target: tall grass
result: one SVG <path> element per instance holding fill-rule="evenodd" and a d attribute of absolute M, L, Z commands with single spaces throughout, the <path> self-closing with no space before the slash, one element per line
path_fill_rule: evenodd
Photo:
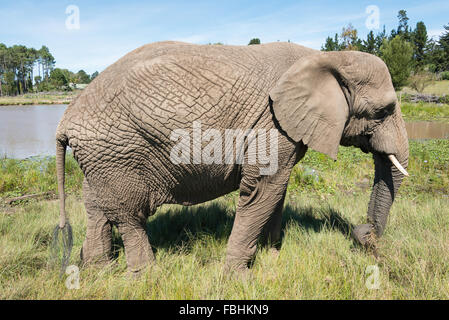
<path fill-rule="evenodd" d="M 9 197 L 49 191 L 53 191 L 57 189 L 56 171 L 55 157 L 45 156 L 47 157 L 32 157 L 25 160 L 10 159 L 6 158 L 0 159 L 0 197 Z M 72 156 L 66 157 L 66 184 L 68 193 L 79 192 L 81 189 L 83 176 L 76 162 Z"/>
<path fill-rule="evenodd" d="M 278 257 L 264 247 L 260 247 L 248 277 L 243 279 L 230 277 L 223 270 L 227 240 L 233 224 L 237 196 L 235 192 L 205 204 L 189 207 L 165 204 L 147 222 L 148 236 L 156 254 L 156 265 L 145 272 L 139 280 L 128 277 L 122 241 L 114 229 L 114 254 L 118 259 L 108 268 L 80 267 L 80 290 L 68 290 L 65 285 L 66 276 L 60 277 L 60 270 L 49 263 L 49 247 L 52 231 L 58 220 L 58 201 L 35 201 L 18 206 L 14 213 L 0 212 L 0 299 L 266 299 L 449 299 L 449 180 L 449 140 L 434 140 L 423 142 L 410 142 L 410 178 L 406 179 L 393 206 L 385 235 L 379 242 L 379 259 L 355 244 L 349 235 L 352 227 L 365 221 L 373 174 L 372 157 L 352 148 L 340 148 L 339 159 L 335 162 L 315 152 L 309 152 L 293 171 L 284 210 L 283 221 L 282 248 Z M 2 190 L 3 196 L 12 190 L 17 193 L 55 188 L 54 170 L 50 160 L 41 171 L 33 163 L 30 170 L 23 169 L 20 161 L 1 160 L 0 180 L 9 175 L 8 182 Z M 79 253 L 86 232 L 86 216 L 84 207 L 78 197 L 82 176 L 74 163 L 68 160 L 68 180 L 72 187 L 67 203 L 67 210 L 74 233 L 74 248 L 70 263 L 80 265 Z M 379 289 L 368 289 L 366 285 L 369 275 L 366 268 L 374 265 L 379 268 Z M 26 174 L 29 170 L 40 174 L 38 179 L 27 178 L 28 183 L 15 182 L 12 176 Z"/>

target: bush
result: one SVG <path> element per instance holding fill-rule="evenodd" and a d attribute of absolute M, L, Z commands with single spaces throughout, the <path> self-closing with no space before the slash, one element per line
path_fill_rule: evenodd
<path fill-rule="evenodd" d="M 419 72 L 417 72 L 410 76 L 409 80 L 408 80 L 410 87 L 420 93 L 422 93 L 426 87 L 434 83 L 435 79 L 435 75 L 429 72 L 423 71 Z"/>
<path fill-rule="evenodd" d="M 410 43 L 404 40 L 400 36 L 396 36 L 396 37 L 389 41 L 385 40 L 384 41 L 380 49 L 381 53 L 381 57 L 386 64 L 390 72 L 393 84 L 396 90 L 400 90 L 404 86 L 405 86 L 410 75 L 413 58 L 413 49 Z"/>
<path fill-rule="evenodd" d="M 445 71 L 440 74 L 441 78 L 441 80 L 449 80 L 449 71 Z"/>

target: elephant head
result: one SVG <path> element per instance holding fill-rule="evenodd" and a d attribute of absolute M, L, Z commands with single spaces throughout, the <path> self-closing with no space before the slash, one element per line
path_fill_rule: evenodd
<path fill-rule="evenodd" d="M 270 93 L 271 105 L 274 115 L 283 131 L 292 139 L 297 142 L 301 141 L 310 148 L 328 155 L 336 160 L 339 145 L 359 147 L 363 152 L 372 152 L 375 164 L 375 177 L 368 209 L 368 224 L 357 226 L 353 231 L 355 238 L 363 244 L 367 243 L 369 234 L 379 238 L 384 231 L 391 206 L 404 175 L 408 175 L 405 169 L 408 164 L 408 139 L 397 98 L 388 69 L 381 59 L 366 53 L 346 51 L 348 52 L 330 52 L 307 56 L 294 64 L 284 73 Z"/>

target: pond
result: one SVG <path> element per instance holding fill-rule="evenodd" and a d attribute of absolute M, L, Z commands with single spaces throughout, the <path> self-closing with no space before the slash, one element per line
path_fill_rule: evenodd
<path fill-rule="evenodd" d="M 426 121 L 417 121 L 415 122 L 407 122 L 406 127 L 409 139 L 449 139 L 449 124 L 445 123 L 434 122 Z"/>
<path fill-rule="evenodd" d="M 65 105 L 35 105 L 33 106 L 8 106 L 0 107 L 0 157 L 6 156 L 10 158 L 16 158 L 21 159 L 38 155 L 55 155 L 55 132 L 58 124 L 67 106 Z M 419 121 L 406 123 L 407 132 L 410 139 L 449 139 L 449 124 L 434 122 Z"/>
<path fill-rule="evenodd" d="M 55 155 L 55 132 L 58 124 L 67 106 L 65 105 L 34 105 L 32 106 L 4 106 L 0 107 L 0 157 L 16 158 L 21 159 L 37 155 Z"/>

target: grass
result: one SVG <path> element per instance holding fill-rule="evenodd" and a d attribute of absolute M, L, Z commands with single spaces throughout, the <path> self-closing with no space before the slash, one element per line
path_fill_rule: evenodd
<path fill-rule="evenodd" d="M 80 272 L 80 290 L 68 290 L 65 285 L 65 276 L 59 278 L 59 269 L 49 263 L 49 247 L 52 231 L 58 220 L 58 201 L 34 201 L 17 206 L 14 213 L 0 213 L 0 299 L 292 299 L 449 299 L 449 213 L 447 209 L 449 205 L 449 140 L 433 140 L 423 142 L 411 141 L 409 170 L 411 177 L 406 179 L 393 206 L 385 235 L 379 242 L 379 260 L 353 243 L 348 234 L 353 225 L 364 223 L 373 175 L 373 164 L 370 156 L 352 148 L 340 147 L 339 160 L 335 162 L 316 152 L 309 152 L 293 171 L 284 208 L 282 249 L 278 258 L 265 248 L 260 248 L 247 280 L 234 279 L 223 273 L 226 244 L 232 226 L 237 198 L 236 192 L 204 204 L 190 207 L 164 205 L 147 222 L 149 238 L 155 250 L 157 263 L 138 280 L 133 280 L 128 277 L 122 243 L 114 229 L 114 249 L 117 256 L 116 262 L 110 268 L 81 267 Z M 11 181 L 0 192 L 0 196 L 47 190 L 55 187 L 53 159 L 17 161 L 2 159 L 0 169 L 0 181 Z M 73 161 L 68 159 L 67 179 L 70 187 L 67 208 L 74 233 L 74 248 L 70 263 L 79 264 L 79 255 L 86 229 L 86 217 L 85 210 L 79 198 L 81 178 L 79 171 Z M 380 288 L 372 291 L 365 286 L 368 276 L 366 268 L 373 265 L 379 266 Z M 39 178 L 20 183 L 12 177 L 35 171 Z M 21 167 L 31 166 L 27 171 Z"/>
<path fill-rule="evenodd" d="M 418 103 L 410 103 L 404 102 L 401 106 L 401 111 L 405 121 L 435 121 L 449 123 L 449 104 L 440 104 L 420 102 Z"/>
<path fill-rule="evenodd" d="M 31 93 L 15 96 L 4 96 L 0 97 L 0 106 L 15 105 L 32 105 L 55 104 L 69 104 L 79 92 L 79 90 L 68 92 L 51 92 L 35 93 Z"/>
<path fill-rule="evenodd" d="M 439 81 L 435 81 L 435 82 L 424 89 L 423 93 L 428 94 L 432 94 L 441 96 L 442 95 L 449 95 L 449 80 L 441 80 Z M 416 91 L 408 87 L 404 87 L 401 92 L 407 93 L 414 94 L 418 93 Z"/>

